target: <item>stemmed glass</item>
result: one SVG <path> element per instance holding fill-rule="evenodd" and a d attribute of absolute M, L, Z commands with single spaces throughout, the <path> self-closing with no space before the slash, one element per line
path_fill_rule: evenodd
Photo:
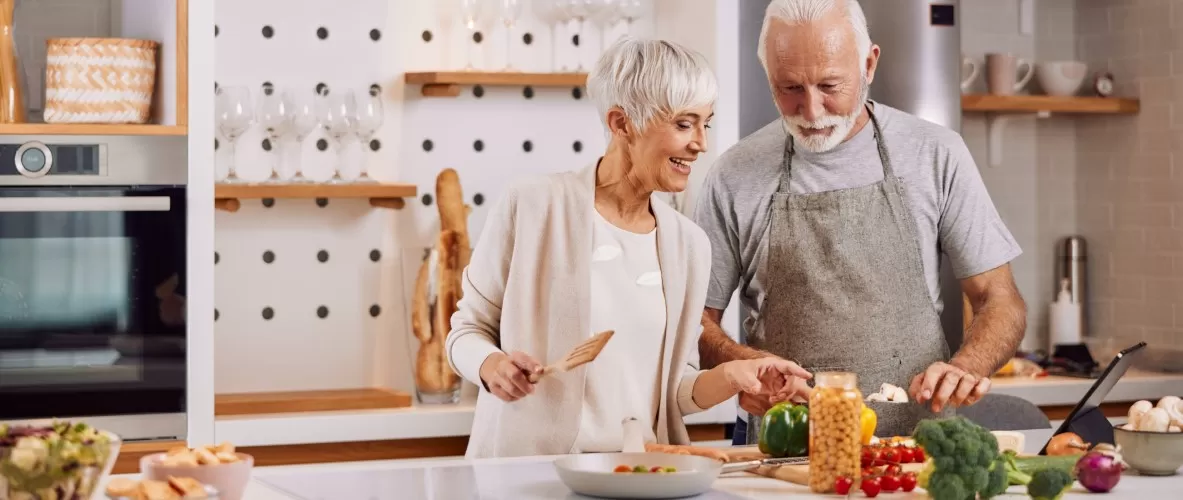
<path fill-rule="evenodd" d="M 468 47 L 467 56 L 466 71 L 471 71 L 475 70 L 472 53 L 476 48 L 476 43 L 473 39 L 476 33 L 484 20 L 483 18 L 484 4 L 486 0 L 458 0 L 460 9 L 462 21 L 467 31 L 466 47 Z"/>
<path fill-rule="evenodd" d="M 297 99 L 293 97 L 291 107 L 292 111 L 291 134 L 294 138 L 296 143 L 294 163 L 294 174 L 288 182 L 293 183 L 309 183 L 314 182 L 303 175 L 302 164 L 303 144 L 306 139 L 319 124 L 316 108 L 310 99 Z"/>
<path fill-rule="evenodd" d="M 608 33 L 619 22 L 623 19 L 618 0 L 591 0 L 591 20 L 600 29 L 601 53 L 610 45 L 615 41 L 608 38 Z"/>
<path fill-rule="evenodd" d="M 588 4 L 588 0 L 556 0 L 561 6 L 567 18 L 569 32 L 574 32 L 579 38 L 580 44 L 576 47 L 577 63 L 576 72 L 581 72 L 585 71 L 581 49 L 585 44 L 583 33 L 584 24 L 589 13 Z"/>
<path fill-rule="evenodd" d="M 356 133 L 360 141 L 362 151 L 372 141 L 375 133 L 382 125 L 384 118 L 380 90 L 376 88 L 371 88 L 357 109 L 356 120 Z M 363 161 L 361 170 L 356 182 L 369 183 L 377 182 L 368 175 L 368 162 Z"/>
<path fill-rule="evenodd" d="M 279 173 L 282 163 L 278 160 L 282 157 L 280 146 L 285 136 L 289 134 L 292 128 L 292 108 L 285 92 L 281 93 L 273 88 L 265 86 L 259 105 L 258 116 L 258 122 L 263 128 L 271 147 L 272 155 L 275 159 L 272 166 L 270 175 L 266 182 L 280 182 L 282 179 Z"/>
<path fill-rule="evenodd" d="M 513 35 L 513 27 L 521 16 L 523 5 L 523 0 L 494 0 L 498 8 L 500 19 L 505 26 L 506 46 L 506 62 L 503 71 L 516 71 L 512 65 L 511 49 L 514 40 Z"/>
<path fill-rule="evenodd" d="M 561 29 L 564 23 L 568 18 L 561 3 L 564 0 L 533 0 L 532 9 L 536 17 L 550 26 L 551 36 L 551 52 L 552 58 L 551 71 L 560 71 L 565 72 L 569 70 L 565 60 L 560 64 L 559 49 L 566 43 L 564 35 L 560 35 Z"/>
<path fill-rule="evenodd" d="M 632 35 L 632 25 L 634 21 L 640 18 L 643 13 L 644 7 L 644 0 L 618 0 L 618 9 L 622 18 L 626 23 L 626 35 Z"/>
<path fill-rule="evenodd" d="M 451 69 L 450 63 L 453 35 L 452 31 L 458 11 L 458 5 L 456 0 L 434 0 L 433 2 L 439 27 L 441 46 L 441 50 L 440 54 L 442 67 L 446 69 Z"/>
<path fill-rule="evenodd" d="M 322 95 L 321 100 L 320 120 L 325 129 L 328 136 L 333 139 L 338 158 L 338 165 L 334 169 L 333 175 L 328 183 L 337 184 L 347 182 L 341 176 L 341 167 L 343 163 L 344 139 L 353 134 L 357 125 L 357 112 L 356 101 L 353 91 L 345 91 L 340 93 L 333 92 L 329 95 Z"/>
<path fill-rule="evenodd" d="M 229 162 L 227 177 L 220 182 L 226 183 L 241 183 L 244 179 L 238 178 L 236 170 L 236 140 L 249 129 L 254 120 L 249 89 L 242 86 L 232 86 L 230 87 L 219 87 L 216 97 L 216 113 L 218 130 L 227 141 L 228 146 Z"/>

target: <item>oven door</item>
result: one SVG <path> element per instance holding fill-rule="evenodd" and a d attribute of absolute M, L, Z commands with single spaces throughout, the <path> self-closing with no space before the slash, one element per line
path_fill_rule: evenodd
<path fill-rule="evenodd" d="M 114 429 L 130 438 L 184 434 L 186 363 L 186 239 L 185 190 L 183 186 L 8 187 L 0 188 L 0 420 L 33 420 L 49 418 L 118 417 L 122 423 Z"/>

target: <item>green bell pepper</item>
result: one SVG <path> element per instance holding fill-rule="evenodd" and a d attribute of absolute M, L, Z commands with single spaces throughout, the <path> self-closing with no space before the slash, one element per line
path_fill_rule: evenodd
<path fill-rule="evenodd" d="M 790 402 L 782 402 L 773 406 L 764 414 L 759 431 L 758 447 L 761 452 L 774 458 L 795 457 L 806 456 L 808 452 L 809 438 L 809 410 L 807 406 L 794 404 Z"/>

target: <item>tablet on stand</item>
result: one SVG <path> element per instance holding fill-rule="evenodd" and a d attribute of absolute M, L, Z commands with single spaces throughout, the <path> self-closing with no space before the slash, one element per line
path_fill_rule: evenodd
<path fill-rule="evenodd" d="M 1076 405 L 1052 436 L 1068 432 L 1076 433 L 1086 442 L 1094 444 L 1105 443 L 1114 444 L 1113 426 L 1102 412 L 1101 405 L 1111 390 L 1126 372 L 1133 360 L 1133 355 L 1146 346 L 1144 341 L 1135 345 L 1125 349 L 1118 353 L 1096 380 L 1085 395 Z M 1046 456 L 1048 443 L 1045 444 L 1038 454 Z"/>

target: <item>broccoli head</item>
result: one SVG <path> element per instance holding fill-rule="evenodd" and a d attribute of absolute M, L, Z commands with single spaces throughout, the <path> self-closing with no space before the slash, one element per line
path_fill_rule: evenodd
<path fill-rule="evenodd" d="M 1059 500 L 1062 496 L 1072 485 L 1074 481 L 1070 474 L 1061 469 L 1053 468 L 1046 468 L 1037 471 L 1031 475 L 1031 480 L 1027 485 L 1027 491 L 1029 496 L 1035 500 Z"/>
<path fill-rule="evenodd" d="M 931 457 L 921 475 L 927 478 L 926 491 L 933 500 L 964 500 L 975 497 L 985 499 L 994 497 L 1005 491 L 1009 472 L 1006 462 L 1000 458 L 997 441 L 991 432 L 963 417 L 954 417 L 944 419 L 926 420 L 918 424 L 913 436 L 919 446 Z"/>

